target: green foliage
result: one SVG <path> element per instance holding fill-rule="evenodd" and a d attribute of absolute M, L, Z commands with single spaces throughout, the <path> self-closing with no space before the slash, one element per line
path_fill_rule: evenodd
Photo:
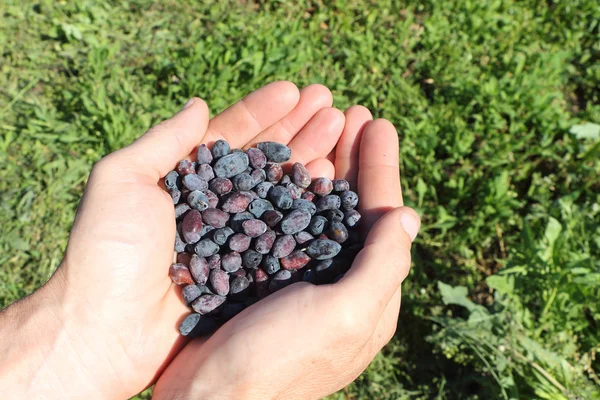
<path fill-rule="evenodd" d="M 405 201 L 423 215 L 423 229 L 414 246 L 414 268 L 403 288 L 403 308 L 396 337 L 357 382 L 331 398 L 397 399 L 598 398 L 600 295 L 600 140 L 598 130 L 600 122 L 600 8 L 595 0 L 547 1 L 527 0 L 371 1 L 248 2 L 127 1 L 5 1 L 0 3 L 0 166 L 0 308 L 9 304 L 43 284 L 59 264 L 78 201 L 92 164 L 104 155 L 131 142 L 153 124 L 173 114 L 190 96 L 202 96 L 215 114 L 251 90 L 277 79 L 292 79 L 299 87 L 316 81 L 331 87 L 338 108 L 360 103 L 397 125 L 401 142 L 401 167 Z"/>

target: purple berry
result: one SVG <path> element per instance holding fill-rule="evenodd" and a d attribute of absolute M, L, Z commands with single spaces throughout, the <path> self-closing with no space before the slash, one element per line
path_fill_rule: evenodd
<path fill-rule="evenodd" d="M 301 198 L 313 202 L 314 199 L 316 195 L 312 192 L 308 191 L 306 191 L 302 194 Z"/>
<path fill-rule="evenodd" d="M 202 336 L 208 334 L 216 329 L 217 325 L 214 319 L 209 317 L 204 317 L 197 313 L 193 313 L 186 316 L 186 317 L 179 326 L 179 331 L 181 335 L 191 338 Z"/>
<path fill-rule="evenodd" d="M 227 272 L 232 273 L 239 270 L 242 266 L 242 256 L 237 252 L 233 251 L 229 253 L 222 256 L 221 262 L 221 266 L 223 270 Z"/>
<path fill-rule="evenodd" d="M 267 160 L 267 159 L 265 155 L 260 149 L 256 148 L 250 148 L 246 150 L 246 153 L 249 159 L 249 162 L 252 167 L 256 169 L 261 169 L 265 167 Z"/>
<path fill-rule="evenodd" d="M 202 144 L 198 147 L 197 152 L 197 163 L 200 164 L 210 164 L 213 160 L 213 156 L 211 152 L 205 144 Z"/>
<path fill-rule="evenodd" d="M 298 199 L 300 199 L 302 194 L 302 189 L 293 183 L 289 182 L 291 183 L 288 183 L 284 186 L 289 192 L 293 200 Z"/>
<path fill-rule="evenodd" d="M 209 269 L 213 269 L 220 268 L 221 266 L 221 257 L 218 253 L 207 258 L 207 262 L 209 267 Z"/>
<path fill-rule="evenodd" d="M 170 193 L 171 199 L 172 197 L 173 204 L 178 204 L 182 196 L 182 192 L 176 189 L 174 191 L 173 189 Z"/>
<path fill-rule="evenodd" d="M 289 175 L 288 174 L 284 174 L 280 180 L 279 179 L 279 184 L 284 186 L 290 183 L 291 183 L 291 179 Z"/>
<path fill-rule="evenodd" d="M 229 246 L 230 250 L 239 252 L 243 252 L 247 250 L 250 246 L 251 238 L 242 233 L 238 233 L 233 235 L 229 238 Z"/>
<path fill-rule="evenodd" d="M 178 165 L 176 169 L 180 176 L 181 175 L 194 174 L 196 173 L 194 165 L 191 161 L 187 160 L 181 160 Z"/>
<path fill-rule="evenodd" d="M 329 194 L 333 191 L 333 185 L 332 181 L 323 177 L 314 179 L 311 186 L 311 191 L 315 194 L 321 196 L 325 196 Z"/>
<path fill-rule="evenodd" d="M 311 217 L 310 213 L 299 209 L 297 209 L 292 211 L 286 216 L 282 220 L 280 226 L 281 226 L 281 230 L 284 234 L 289 235 L 296 233 L 303 230 L 307 228 L 311 221 Z"/>
<path fill-rule="evenodd" d="M 252 177 L 254 183 L 253 186 L 254 187 L 260 183 L 264 182 L 266 179 L 266 172 L 262 169 L 256 169 L 251 172 L 250 176 Z"/>
<path fill-rule="evenodd" d="M 263 221 L 256 219 L 249 219 L 251 220 L 246 220 L 242 222 L 242 227 L 243 233 L 252 238 L 256 238 L 266 232 L 267 226 Z"/>
<path fill-rule="evenodd" d="M 252 200 L 252 196 L 245 192 L 237 192 L 231 194 L 223 203 L 221 209 L 229 213 L 240 213 L 246 210 L 248 206 Z"/>
<path fill-rule="evenodd" d="M 268 210 L 263 213 L 263 214 L 261 218 L 268 226 L 272 228 L 276 226 L 282 219 L 283 218 L 283 214 L 279 211 L 275 210 Z"/>
<path fill-rule="evenodd" d="M 190 210 L 190 208 L 188 204 L 184 203 L 176 205 L 175 208 L 175 218 L 178 218 L 185 214 L 186 212 Z"/>
<path fill-rule="evenodd" d="M 247 295 L 249 290 L 248 289 L 250 285 L 249 281 L 246 277 L 240 276 L 236 276 L 232 281 L 230 285 L 230 289 L 229 294 L 232 299 L 238 301 L 244 299 Z"/>
<path fill-rule="evenodd" d="M 325 217 L 330 223 L 333 222 L 338 222 L 342 221 L 344 217 L 344 214 L 341 210 L 337 209 L 329 209 L 322 212 L 321 211 L 321 215 Z"/>
<path fill-rule="evenodd" d="M 361 216 L 359 212 L 353 209 L 345 212 L 344 217 L 344 222 L 347 226 L 351 228 L 357 226 L 361 218 Z"/>
<path fill-rule="evenodd" d="M 203 223 L 201 215 L 199 211 L 195 210 L 190 210 L 184 217 L 181 224 L 181 231 L 183 239 L 186 243 L 192 244 L 197 242 L 201 239 L 202 233 Z"/>
<path fill-rule="evenodd" d="M 215 175 L 213 170 L 211 166 L 207 164 L 200 164 L 198 167 L 197 171 L 197 175 L 203 179 L 207 182 L 208 182 L 214 178 L 215 178 Z"/>
<path fill-rule="evenodd" d="M 185 250 L 186 244 L 181 238 L 178 231 L 176 230 L 175 238 L 174 249 L 177 252 L 182 252 Z"/>
<path fill-rule="evenodd" d="M 209 273 L 209 266 L 207 260 L 203 257 L 197 256 L 199 255 L 194 254 L 190 261 L 190 266 L 189 270 L 195 282 L 199 284 L 204 284 L 207 282 Z"/>
<path fill-rule="evenodd" d="M 291 283 L 292 279 L 292 275 L 290 271 L 286 270 L 279 270 L 273 277 L 269 285 L 269 289 L 271 292 L 275 292 L 287 286 Z"/>
<path fill-rule="evenodd" d="M 314 239 L 314 236 L 312 235 L 308 232 L 304 231 L 300 231 L 294 235 L 295 240 L 299 246 Z"/>
<path fill-rule="evenodd" d="M 169 275 L 172 281 L 177 285 L 183 285 L 194 284 L 192 277 L 188 268 L 183 264 L 179 263 L 175 263 L 170 266 L 169 271 Z"/>
<path fill-rule="evenodd" d="M 208 208 L 202 212 L 202 218 L 205 223 L 210 225 L 216 228 L 224 228 L 229 220 L 230 216 L 228 213 L 216 208 Z"/>
<path fill-rule="evenodd" d="M 273 256 L 269 255 L 267 255 L 263 258 L 263 262 L 262 265 L 267 274 L 271 275 L 275 273 L 280 270 L 280 263 L 278 259 Z"/>
<path fill-rule="evenodd" d="M 333 190 L 336 192 L 342 192 L 350 190 L 350 186 L 348 181 L 343 179 L 337 179 L 332 181 L 333 186 Z"/>
<path fill-rule="evenodd" d="M 274 163 L 269 163 L 271 162 L 267 163 L 264 169 L 266 173 L 266 177 L 269 182 L 276 183 L 282 178 L 283 174 L 283 170 L 280 164 Z"/>
<path fill-rule="evenodd" d="M 234 214 L 230 220 L 230 224 L 229 224 L 234 231 L 238 233 L 242 232 L 243 228 L 242 227 L 242 223 L 247 220 L 253 219 L 255 218 L 253 214 L 249 212 L 242 212 L 240 213 Z"/>
<path fill-rule="evenodd" d="M 292 181 L 298 186 L 302 188 L 308 188 L 311 183 L 311 179 L 310 175 L 308 171 L 304 165 L 300 163 L 295 163 L 292 167 Z"/>
<path fill-rule="evenodd" d="M 293 236 L 288 234 L 277 237 L 275 241 L 272 250 L 272 255 L 277 258 L 286 257 L 294 251 L 296 244 L 296 242 Z"/>
<path fill-rule="evenodd" d="M 190 263 L 192 255 L 186 252 L 181 252 L 177 254 L 176 261 L 177 263 L 181 263 L 185 265 L 189 268 Z"/>
<path fill-rule="evenodd" d="M 226 296 L 225 298 L 224 295 L 215 295 L 205 294 L 200 297 L 191 303 L 192 307 L 194 311 L 201 315 L 206 315 L 211 313 L 218 309 L 226 300 Z"/>
<path fill-rule="evenodd" d="M 275 240 L 276 239 L 276 235 L 275 231 L 268 230 L 258 237 L 255 242 L 255 250 L 262 254 L 268 254 L 272 248 Z"/>
<path fill-rule="evenodd" d="M 209 282 L 212 289 L 215 294 L 222 296 L 226 296 L 229 291 L 229 278 L 228 274 L 224 271 L 219 269 L 211 270 L 209 277 Z"/>
<path fill-rule="evenodd" d="M 217 194 L 221 196 L 227 194 L 233 189 L 233 185 L 230 179 L 224 178 L 215 178 L 209 182 L 209 186 L 210 190 Z"/>

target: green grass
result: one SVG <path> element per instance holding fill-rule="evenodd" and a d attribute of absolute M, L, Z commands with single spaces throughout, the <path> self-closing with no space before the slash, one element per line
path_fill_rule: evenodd
<path fill-rule="evenodd" d="M 396 125 L 401 139 L 402 179 L 406 201 L 423 215 L 423 229 L 414 248 L 414 267 L 404 287 L 403 307 L 396 337 L 357 381 L 331 399 L 482 399 L 505 398 L 588 399 L 600 397 L 600 152 L 600 135 L 593 124 L 584 132 L 571 127 L 585 123 L 600 124 L 600 6 L 596 0 L 548 0 L 350 1 L 293 3 L 210 2 L 168 1 L 10 1 L 0 4 L 0 260 L 0 308 L 40 287 L 60 262 L 76 207 L 92 164 L 104 155 L 127 144 L 153 124 L 173 114 L 190 96 L 202 96 L 215 114 L 247 92 L 278 79 L 290 79 L 300 86 L 317 82 L 331 87 L 338 108 L 360 103 Z"/>

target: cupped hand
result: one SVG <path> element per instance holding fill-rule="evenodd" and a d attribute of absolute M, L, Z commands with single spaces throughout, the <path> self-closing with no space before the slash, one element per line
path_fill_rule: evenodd
<path fill-rule="evenodd" d="M 133 144 L 102 159 L 94 168 L 90 177 L 72 229 L 64 261 L 48 285 L 55 288 L 70 326 L 68 336 L 81 372 L 76 381 L 90 393 L 110 398 L 128 398 L 153 383 L 170 360 L 185 343 L 179 336 L 176 324 L 189 312 L 168 276 L 168 268 L 172 262 L 175 225 L 173 201 L 160 186 L 160 179 L 200 143 L 209 143 L 225 138 L 235 149 L 265 137 L 292 144 L 297 158 L 309 163 L 309 169 L 315 170 L 335 145 L 344 127 L 344 114 L 331 107 L 332 99 L 330 91 L 321 85 L 311 85 L 300 91 L 290 82 L 275 82 L 256 91 L 210 120 L 206 104 L 200 99 L 194 98 L 174 117 L 155 126 Z M 74 397 L 84 397 L 84 392 L 77 392 Z"/>
<path fill-rule="evenodd" d="M 365 107 L 355 106 L 346 111 L 344 128 L 335 148 L 324 157 L 322 151 L 334 146 L 328 142 L 336 135 L 311 136 L 312 141 L 268 131 L 250 141 L 274 140 L 289 144 L 296 160 L 309 163 L 311 175 L 345 178 L 357 189 L 360 197 L 359 209 L 363 216 L 362 227 L 366 236 L 365 245 L 350 269 L 339 282 L 329 285 L 314 286 L 304 282 L 295 283 L 251 306 L 228 322 L 207 340 L 196 339 L 188 344 L 167 368 L 155 387 L 154 398 L 181 399 L 197 398 L 208 399 L 317 399 L 341 389 L 360 374 L 395 332 L 400 306 L 400 285 L 409 272 L 411 243 L 420 228 L 420 220 L 412 209 L 404 207 L 400 188 L 398 136 L 394 126 L 386 120 L 371 121 L 371 115 Z"/>

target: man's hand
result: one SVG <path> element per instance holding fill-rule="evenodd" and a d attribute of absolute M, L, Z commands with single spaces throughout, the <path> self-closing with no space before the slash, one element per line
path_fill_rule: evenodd
<path fill-rule="evenodd" d="M 296 141 L 291 141 L 292 154 L 300 154 L 299 159 L 312 164 L 314 176 L 332 175 L 350 180 L 352 187 L 358 187 L 364 234 L 368 233 L 364 247 L 345 276 L 336 284 L 316 286 L 303 282 L 295 283 L 246 309 L 227 323 L 207 340 L 197 339 L 188 344 L 169 366 L 159 380 L 154 392 L 156 399 L 310 399 L 317 399 L 342 388 L 356 378 L 367 366 L 380 349 L 390 340 L 396 329 L 401 297 L 400 285 L 409 272 L 411 243 L 420 229 L 420 220 L 413 210 L 403 206 L 400 184 L 397 133 L 392 124 L 385 120 L 371 121 L 370 113 L 364 107 L 353 107 L 346 111 L 345 128 L 335 150 L 327 158 L 316 161 L 307 157 Z"/>
<path fill-rule="evenodd" d="M 0 391 L 10 398 L 98 398 L 128 398 L 152 384 L 185 343 L 177 331 L 178 322 L 189 312 L 168 276 L 168 268 L 172 261 L 175 226 L 172 199 L 159 185 L 161 178 L 200 143 L 210 143 L 224 138 L 234 147 L 241 147 L 257 141 L 274 140 L 291 144 L 295 158 L 306 163 L 313 174 L 334 174 L 327 158 L 338 141 L 344 127 L 344 114 L 331 107 L 332 97 L 328 89 L 320 85 L 311 85 L 300 91 L 290 82 L 276 82 L 259 89 L 210 120 L 206 104 L 200 98 L 193 99 L 174 117 L 154 127 L 131 145 L 102 159 L 92 171 L 72 229 L 64 260 L 52 279 L 37 292 L 0 313 Z"/>

